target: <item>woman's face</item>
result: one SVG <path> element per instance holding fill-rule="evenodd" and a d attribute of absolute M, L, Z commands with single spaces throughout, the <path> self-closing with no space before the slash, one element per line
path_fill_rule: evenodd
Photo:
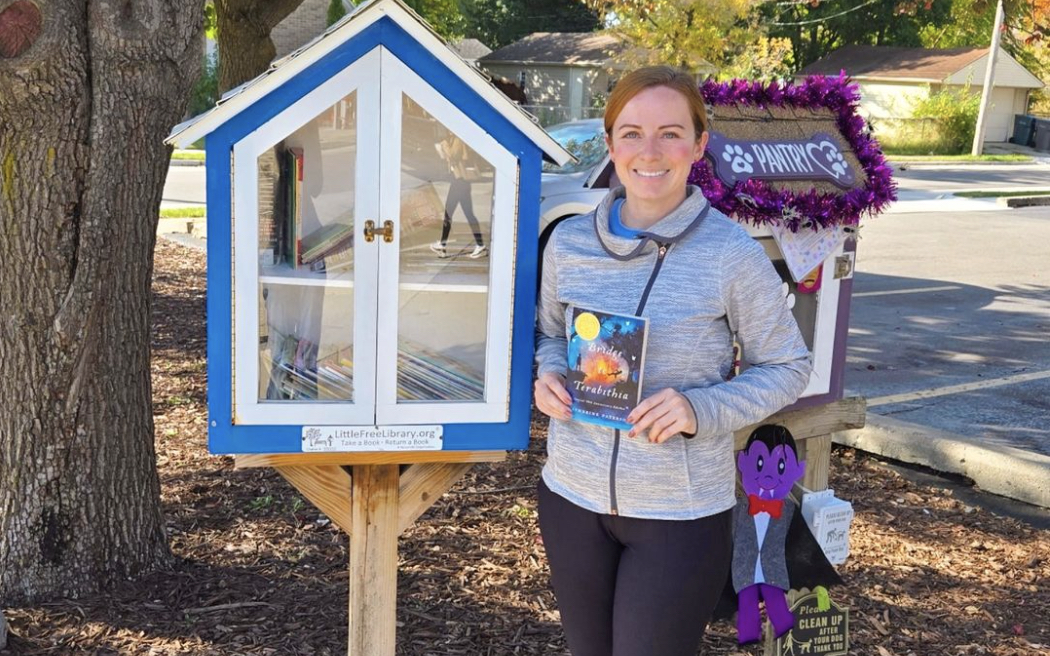
<path fill-rule="evenodd" d="M 693 164 L 701 158 L 707 142 L 707 133 L 698 140 L 687 100 L 681 93 L 667 87 L 657 86 L 643 90 L 626 103 L 615 120 L 611 136 L 606 137 L 610 155 L 619 179 L 626 189 L 628 201 L 659 209 L 666 205 L 666 214 L 674 209 L 684 198 L 687 179 Z"/>

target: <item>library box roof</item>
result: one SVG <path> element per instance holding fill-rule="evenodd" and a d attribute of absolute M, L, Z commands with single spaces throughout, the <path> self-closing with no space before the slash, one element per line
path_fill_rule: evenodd
<path fill-rule="evenodd" d="M 508 98 L 491 83 L 487 75 L 466 61 L 417 14 L 401 0 L 369 0 L 307 44 L 272 63 L 267 71 L 224 94 L 215 107 L 174 127 L 165 142 L 182 148 L 232 123 L 245 120 L 262 122 L 292 99 L 300 97 L 364 54 L 371 44 L 389 46 L 408 40 L 421 47 L 399 53 L 402 58 L 413 58 L 430 69 L 429 74 L 444 78 L 452 75 L 468 88 L 451 99 L 466 113 L 472 114 L 471 105 L 480 101 L 486 103 L 514 128 L 540 148 L 545 158 L 560 165 L 571 161 L 573 157 L 542 129 L 531 115 Z M 275 107 L 259 116 L 244 117 L 248 109 L 264 102 Z M 347 47 L 357 40 L 365 47 Z"/>

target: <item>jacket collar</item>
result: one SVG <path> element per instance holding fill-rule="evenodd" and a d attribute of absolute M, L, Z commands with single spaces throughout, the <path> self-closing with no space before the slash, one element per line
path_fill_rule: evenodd
<path fill-rule="evenodd" d="M 594 212 L 595 230 L 599 240 L 606 252 L 616 259 L 623 260 L 631 259 L 642 253 L 651 242 L 670 244 L 679 241 L 698 226 L 710 209 L 710 205 L 697 186 L 689 185 L 686 189 L 686 198 L 678 207 L 647 230 L 639 232 L 640 238 L 627 238 L 613 234 L 609 228 L 609 214 L 613 203 L 616 199 L 625 197 L 625 190 L 622 186 L 612 189 L 601 202 Z"/>

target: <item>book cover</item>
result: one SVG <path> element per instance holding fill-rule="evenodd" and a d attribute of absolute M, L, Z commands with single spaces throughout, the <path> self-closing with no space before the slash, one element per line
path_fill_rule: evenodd
<path fill-rule="evenodd" d="M 616 314 L 575 307 L 572 312 L 572 324 L 568 346 L 568 368 L 566 384 L 572 399 L 572 412 L 574 420 L 625 430 L 631 429 L 626 417 L 640 401 L 648 327 L 647 318 Z"/>

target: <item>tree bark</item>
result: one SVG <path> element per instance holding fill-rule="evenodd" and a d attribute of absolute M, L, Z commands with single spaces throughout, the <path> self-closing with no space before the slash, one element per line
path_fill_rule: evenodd
<path fill-rule="evenodd" d="M 0 606 L 59 596 L 79 595 L 149 569 L 168 558 L 155 461 L 149 363 L 150 289 L 157 218 L 170 151 L 161 142 L 185 110 L 191 86 L 199 71 L 203 3 L 196 0 L 36 0 L 40 29 L 27 48 L 0 48 L 0 324 Z M 0 13 L 0 42 L 24 44 L 33 10 L 24 8 L 17 22 Z"/>
<path fill-rule="evenodd" d="M 303 0 L 215 0 L 219 56 L 218 78 L 219 94 L 223 93 L 257 76 L 266 70 L 276 55 L 276 49 L 270 35 L 272 29 L 299 6 Z"/>

